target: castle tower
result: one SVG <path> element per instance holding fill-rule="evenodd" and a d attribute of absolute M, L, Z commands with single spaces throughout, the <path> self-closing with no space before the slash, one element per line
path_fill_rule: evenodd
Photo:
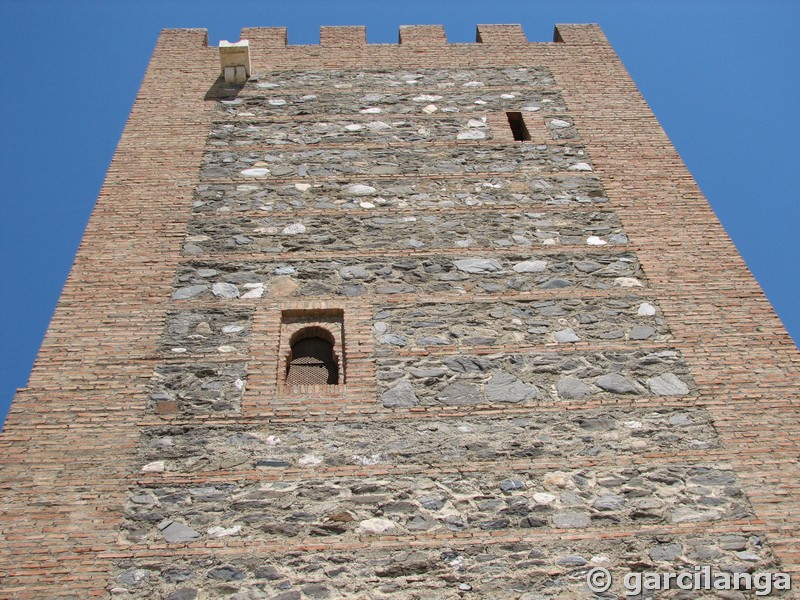
<path fill-rule="evenodd" d="M 590 598 L 584 574 L 597 566 L 611 570 L 616 594 L 629 571 L 686 572 L 705 564 L 714 573 L 798 571 L 800 522 L 797 350 L 597 25 L 558 25 L 553 43 L 529 43 L 518 25 L 478 26 L 475 44 L 449 44 L 440 26 L 401 27 L 398 44 L 368 44 L 362 27 L 323 27 L 319 46 L 287 46 L 285 28 L 244 29 L 241 43 L 209 47 L 204 30 L 163 31 L 27 387 L 17 394 L 0 441 L 0 596 L 4 598 L 458 598 Z"/>

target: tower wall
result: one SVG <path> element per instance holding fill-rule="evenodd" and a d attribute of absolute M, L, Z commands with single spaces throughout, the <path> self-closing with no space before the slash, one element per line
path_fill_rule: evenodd
<path fill-rule="evenodd" d="M 163 31 L 28 385 L 16 397 L 0 440 L 3 598 L 104 596 L 189 598 L 239 593 L 260 597 L 454 596 L 468 591 L 496 599 L 582 593 L 582 571 L 604 565 L 618 575 L 638 567 L 679 572 L 691 563 L 719 569 L 797 570 L 797 350 L 598 26 L 558 25 L 554 43 L 528 43 L 518 26 L 478 26 L 476 44 L 449 44 L 441 26 L 401 27 L 398 44 L 367 44 L 364 27 L 323 27 L 320 46 L 287 46 L 285 28 L 248 28 L 253 75 L 244 86 L 226 85 L 203 30 Z M 285 382 L 293 342 L 306 327 L 331 339 L 339 369 L 338 384 L 294 386 Z M 506 113 L 520 113 L 531 140 L 516 141 Z"/>

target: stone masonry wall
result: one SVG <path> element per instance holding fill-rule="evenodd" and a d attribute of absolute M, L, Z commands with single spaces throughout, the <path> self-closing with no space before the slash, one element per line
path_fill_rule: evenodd
<path fill-rule="evenodd" d="M 150 428 L 141 442 L 142 473 L 154 475 L 130 491 L 122 534 L 127 543 L 145 547 L 216 540 L 264 544 L 324 540 L 340 544 L 389 535 L 399 540 L 446 534 L 601 528 L 636 529 L 644 526 L 750 520 L 754 514 L 729 464 L 679 460 L 662 465 L 637 455 L 669 451 L 681 457 L 719 447 L 704 410 L 578 409 L 572 418 L 545 411 L 560 403 L 610 403 L 615 398 L 691 398 L 699 394 L 684 359 L 668 345 L 672 338 L 634 253 L 617 250 L 629 242 L 613 208 L 587 209 L 607 196 L 593 177 L 530 177 L 529 171 L 592 172 L 584 149 L 519 143 L 438 149 L 441 142 L 492 140 L 504 122 L 476 109 L 490 104 L 473 96 L 388 96 L 379 73 L 357 72 L 348 77 L 364 86 L 358 110 L 345 108 L 355 97 L 294 93 L 292 105 L 313 104 L 315 119 L 292 121 L 285 98 L 267 95 L 220 100 L 218 112 L 243 121 L 219 122 L 210 129 L 203 177 L 207 180 L 246 178 L 252 183 L 199 185 L 173 295 L 176 304 L 216 301 L 212 308 L 182 308 L 169 316 L 163 351 L 181 356 L 156 369 L 151 396 L 157 413 L 222 415 L 240 412 L 250 364 L 229 360 L 253 349 L 255 304 L 301 298 L 361 298 L 372 304 L 377 407 L 400 412 L 427 407 L 492 408 L 498 416 L 476 423 L 468 418 L 366 424 L 355 420 L 334 425 L 255 428 L 246 426 Z M 250 83 L 275 92 L 327 80 L 333 88 L 340 73 L 311 73 L 308 80 L 263 73 Z M 256 592 L 244 592 L 249 571 L 233 564 L 210 568 L 207 578 L 227 581 L 232 592 L 266 594 L 270 584 L 253 582 Z M 437 105 L 403 121 L 375 120 L 387 104 L 394 113 L 412 113 L 415 103 L 440 101 L 455 114 L 469 101 L 470 120 L 439 117 Z M 128 592 L 149 588 L 150 572 L 139 565 L 116 577 Z M 290 578 L 283 587 L 290 596 L 335 597 L 345 588 L 296 588 L 306 582 Z M 471 183 L 446 179 L 462 172 L 522 175 Z M 459 85 L 459 76 L 449 71 L 425 71 L 424 76 L 442 87 Z M 321 146 L 320 150 L 263 154 L 250 148 L 258 146 Z M 177 595 L 200 594 L 208 586 L 188 572 Z M 516 94 L 494 94 L 491 109 L 512 109 Z M 517 301 L 465 301 L 468 297 L 522 295 Z M 558 100 L 560 130 L 572 129 L 572 119 Z M 604 461 L 636 455 L 635 466 L 616 467 Z M 664 553 L 676 558 L 683 543 L 674 541 Z M 536 205 L 559 206 L 559 211 L 531 212 Z M 543 131 L 553 130 L 551 119 L 543 114 Z M 504 76 L 484 68 L 484 80 Z M 429 180 L 408 179 L 411 173 L 432 175 Z M 500 204 L 502 210 L 463 210 Z M 524 412 L 501 416 L 508 405 Z M 203 363 L 203 356 L 215 356 L 223 363 Z M 584 557 L 571 557 L 577 567 L 588 564 Z M 559 457 L 572 467 L 552 468 Z M 217 260 L 201 262 L 195 256 L 206 254 Z"/>
<path fill-rule="evenodd" d="M 554 599 L 590 597 L 584 574 L 604 565 L 619 579 L 628 571 L 689 571 L 702 565 L 723 573 L 796 570 L 800 560 L 800 489 L 797 485 L 796 351 L 597 27 L 559 26 L 555 43 L 530 44 L 516 26 L 479 26 L 477 44 L 448 44 L 440 27 L 404 27 L 397 45 L 367 45 L 363 28 L 323 28 L 320 46 L 286 46 L 285 29 L 249 29 L 254 74 L 244 86 L 227 86 L 219 77 L 216 49 L 204 47 L 201 31 L 163 34 L 28 387 L 18 394 L 1 440 L 0 596 L 19 599 L 100 597 L 169 599 L 440 598 Z M 331 332 L 342 378 L 337 385 L 294 385 L 284 382 L 292 337 L 306 324 Z M 520 112 L 532 140 L 514 141 L 506 112 Z"/>

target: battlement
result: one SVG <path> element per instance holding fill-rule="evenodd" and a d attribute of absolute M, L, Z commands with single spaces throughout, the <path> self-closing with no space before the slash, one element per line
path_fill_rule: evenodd
<path fill-rule="evenodd" d="M 440 47 L 446 45 L 467 45 L 482 44 L 502 46 L 517 46 L 529 44 L 543 44 L 564 43 L 573 45 L 595 41 L 605 41 L 605 37 L 597 24 L 559 24 L 555 26 L 552 42 L 533 42 L 528 40 L 521 24 L 477 24 L 475 32 L 475 42 L 466 44 L 449 42 L 443 25 L 400 25 L 398 31 L 398 40 L 396 44 L 378 43 L 370 43 L 367 39 L 367 31 L 365 26 L 320 26 L 320 44 L 288 44 L 288 29 L 284 27 L 247 27 L 241 29 L 240 38 L 262 48 L 317 46 L 325 48 L 358 48 L 368 46 L 391 46 Z M 208 45 L 207 29 L 163 29 L 161 35 L 185 37 L 189 34 L 202 39 L 204 45 Z"/>

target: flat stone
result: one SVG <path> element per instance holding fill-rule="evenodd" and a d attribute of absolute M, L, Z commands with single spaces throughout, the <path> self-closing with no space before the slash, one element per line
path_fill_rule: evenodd
<path fill-rule="evenodd" d="M 625 497 L 613 494 L 603 494 L 593 502 L 593 507 L 598 510 L 605 511 L 614 511 L 622 509 L 625 503 Z"/>
<path fill-rule="evenodd" d="M 669 424 L 678 427 L 684 427 L 692 424 L 692 420 L 689 416 L 682 413 L 676 415 L 672 415 L 669 419 Z"/>
<path fill-rule="evenodd" d="M 670 543 L 668 544 L 662 544 L 652 547 L 649 551 L 650 558 L 655 561 L 671 561 L 681 556 L 683 549 L 682 545 L 677 543 Z"/>
<path fill-rule="evenodd" d="M 247 576 L 244 571 L 231 567 L 226 566 L 212 569 L 208 572 L 208 577 L 224 581 L 238 581 L 243 579 Z"/>
<path fill-rule="evenodd" d="M 289 467 L 290 463 L 284 460 L 278 459 L 263 459 L 256 462 L 255 465 L 257 467 L 282 468 Z"/>
<path fill-rule="evenodd" d="M 533 501 L 538 505 L 543 506 L 547 506 L 552 504 L 557 499 L 554 495 L 544 492 L 535 493 L 532 497 Z"/>
<path fill-rule="evenodd" d="M 165 463 L 162 459 L 161 461 L 156 461 L 149 463 L 145 465 L 141 468 L 141 472 L 165 472 Z"/>
<path fill-rule="evenodd" d="M 167 542 L 172 543 L 183 543 L 195 540 L 200 537 L 200 533 L 185 524 L 175 521 L 168 521 L 166 525 L 163 527 L 159 525 L 162 535 Z"/>
<path fill-rule="evenodd" d="M 502 491 L 506 492 L 525 489 L 525 485 L 523 481 L 519 480 L 511 479 L 507 479 L 509 480 L 504 480 L 500 483 L 500 487 Z"/>
<path fill-rule="evenodd" d="M 598 377 L 595 381 L 596 385 L 605 391 L 620 394 L 638 393 L 638 391 L 632 383 L 622 376 L 618 374 L 613 373 Z"/>
<path fill-rule="evenodd" d="M 271 286 L 270 291 L 272 296 L 279 297 L 287 297 L 295 294 L 295 293 L 300 287 L 294 280 L 287 276 L 280 276 L 272 280 L 270 286 Z"/>
<path fill-rule="evenodd" d="M 438 368 L 412 368 L 408 371 L 415 377 L 421 378 L 434 377 L 439 377 L 445 375 L 445 370 Z"/>
<path fill-rule="evenodd" d="M 584 528 L 589 526 L 591 519 L 589 515 L 585 513 L 571 512 L 553 514 L 553 522 L 556 527 L 561 528 Z"/>
<path fill-rule="evenodd" d="M 381 399 L 383 406 L 388 408 L 403 407 L 409 407 L 419 405 L 419 400 L 414 391 L 412 384 L 408 380 L 403 380 L 382 394 Z"/>
<path fill-rule="evenodd" d="M 680 379 L 672 373 L 667 372 L 647 380 L 648 386 L 653 394 L 659 396 L 683 396 L 689 394 L 689 387 Z"/>
<path fill-rule="evenodd" d="M 195 297 L 205 292 L 208 288 L 206 285 L 193 285 L 181 288 L 180 288 L 172 294 L 172 299 L 180 300 L 181 299 L 187 299 Z"/>
<path fill-rule="evenodd" d="M 564 488 L 568 484 L 568 480 L 567 475 L 562 472 L 554 472 L 546 473 L 543 480 L 545 487 L 550 488 L 555 487 L 560 488 Z"/>
<path fill-rule="evenodd" d="M 349 194 L 357 196 L 372 195 L 377 194 L 377 189 L 371 186 L 366 185 L 362 184 L 354 184 L 347 187 L 345 191 Z"/>
<path fill-rule="evenodd" d="M 470 405 L 482 403 L 483 399 L 481 395 L 480 390 L 476 385 L 463 382 L 456 382 L 447 386 L 437 395 L 437 399 L 443 403 L 449 405 Z"/>
<path fill-rule="evenodd" d="M 602 268 L 601 264 L 594 261 L 579 261 L 575 263 L 575 268 L 580 271 L 586 273 L 591 273 L 596 271 Z"/>
<path fill-rule="evenodd" d="M 225 537 L 229 536 L 238 535 L 242 528 L 240 525 L 238 525 L 231 527 L 227 528 L 219 526 L 213 527 L 207 530 L 208 534 L 215 537 Z"/>
<path fill-rule="evenodd" d="M 761 560 L 761 557 L 759 555 L 752 552 L 746 552 L 742 551 L 740 552 L 736 552 L 736 555 L 739 559 L 747 561 L 756 562 Z"/>
<path fill-rule="evenodd" d="M 344 266 L 338 272 L 341 277 L 346 280 L 357 279 L 367 280 L 373 278 L 374 274 L 360 265 Z"/>
<path fill-rule="evenodd" d="M 571 127 L 571 123 L 567 121 L 559 119 L 551 119 L 550 121 L 550 125 L 555 128 L 566 128 Z"/>
<path fill-rule="evenodd" d="M 392 530 L 396 529 L 396 525 L 394 522 L 387 519 L 379 518 L 372 518 L 360 522 L 358 528 L 358 534 L 379 535 Z"/>
<path fill-rule="evenodd" d="M 470 259 L 466 259 L 456 260 L 454 264 L 458 270 L 465 272 L 479 274 L 490 273 L 502 271 L 502 265 L 497 259 L 486 259 L 472 258 Z"/>
<path fill-rule="evenodd" d="M 633 340 L 644 340 L 649 338 L 654 335 L 656 330 L 652 327 L 648 326 L 637 325 L 633 327 L 629 336 Z"/>
<path fill-rule="evenodd" d="M 270 600 L 301 600 L 302 596 L 301 592 L 296 590 L 292 590 L 275 595 L 270 598 Z"/>
<path fill-rule="evenodd" d="M 591 417 L 587 418 L 579 418 L 578 421 L 581 428 L 590 431 L 608 431 L 616 429 L 616 422 L 613 418 L 605 417 Z"/>
<path fill-rule="evenodd" d="M 672 523 L 706 522 L 720 519 L 720 514 L 713 511 L 700 511 L 690 508 L 682 507 L 676 509 L 671 516 Z"/>
<path fill-rule="evenodd" d="M 425 347 L 425 346 L 442 345 L 447 345 L 451 343 L 447 340 L 437 336 L 427 336 L 429 337 L 424 337 L 418 340 L 417 345 Z"/>
<path fill-rule="evenodd" d="M 597 236 L 589 236 L 586 241 L 587 245 L 598 246 L 606 245 L 607 243 L 606 241 L 601 238 Z"/>
<path fill-rule="evenodd" d="M 303 587 L 302 590 L 304 595 L 310 598 L 315 599 L 322 599 L 329 598 L 331 593 L 328 588 L 321 584 L 311 584 Z"/>
<path fill-rule="evenodd" d="M 641 316 L 652 316 L 656 314 L 656 309 L 652 304 L 646 303 L 641 303 L 636 313 Z"/>
<path fill-rule="evenodd" d="M 477 129 L 469 129 L 471 130 L 464 131 L 457 134 L 456 138 L 459 140 L 479 140 L 486 139 L 487 136 L 485 132 Z"/>
<path fill-rule="evenodd" d="M 411 520 L 406 523 L 406 529 L 413 531 L 427 531 L 432 528 L 436 526 L 436 521 L 428 517 L 424 517 L 421 515 L 415 515 Z"/>
<path fill-rule="evenodd" d="M 494 374 L 486 385 L 485 389 L 489 402 L 503 402 L 516 403 L 531 399 L 538 395 L 538 389 L 534 386 L 528 385 L 524 383 L 516 377 L 508 373 L 500 371 Z"/>
<path fill-rule="evenodd" d="M 631 277 L 619 277 L 614 279 L 614 284 L 620 287 L 643 287 L 643 284 L 637 278 Z"/>
<path fill-rule="evenodd" d="M 553 334 L 556 341 L 560 343 L 571 343 L 580 342 L 581 338 L 575 334 L 574 329 L 569 328 L 562 330 L 558 331 Z"/>
<path fill-rule="evenodd" d="M 295 223 L 287 226 L 282 229 L 281 233 L 284 235 L 295 235 L 305 233 L 307 229 L 303 223 Z"/>
<path fill-rule="evenodd" d="M 246 169 L 241 171 L 240 174 L 245 177 L 263 177 L 270 174 L 270 170 L 265 168 L 252 168 Z"/>
<path fill-rule="evenodd" d="M 225 282 L 217 282 L 212 285 L 212 292 L 215 296 L 223 298 L 237 298 L 240 296 L 240 292 L 237 286 L 233 284 Z"/>
<path fill-rule="evenodd" d="M 487 531 L 500 530 L 508 527 L 510 523 L 508 519 L 497 519 L 490 521 L 486 521 L 479 524 L 480 528 Z"/>
<path fill-rule="evenodd" d="M 341 290 L 341 294 L 345 296 L 354 297 L 360 296 L 367 292 L 366 287 L 360 284 L 350 284 L 342 286 Z"/>
<path fill-rule="evenodd" d="M 263 579 L 273 581 L 278 580 L 283 578 L 279 570 L 275 567 L 271 565 L 265 565 L 254 568 L 254 575 L 256 579 Z"/>
<path fill-rule="evenodd" d="M 197 597 L 197 590 L 192 588 L 184 588 L 175 591 L 166 596 L 166 600 L 195 600 Z"/>
<path fill-rule="evenodd" d="M 592 394 L 592 390 L 584 382 L 577 378 L 573 377 L 567 377 L 557 382 L 555 387 L 558 394 L 561 398 L 568 399 L 575 399 L 584 397 Z"/>
<path fill-rule="evenodd" d="M 120 574 L 116 579 L 118 582 L 130 585 L 136 585 L 149 577 L 150 573 L 149 570 L 133 568 L 135 569 L 130 569 Z"/>
<path fill-rule="evenodd" d="M 745 549 L 747 541 L 745 537 L 737 535 L 724 535 L 720 537 L 719 542 L 720 547 L 725 550 L 740 551 Z"/>
<path fill-rule="evenodd" d="M 588 163 L 580 162 L 568 167 L 568 171 L 593 171 L 593 169 Z"/>
<path fill-rule="evenodd" d="M 566 556 L 558 558 L 556 562 L 558 565 L 568 567 L 578 567 L 586 565 L 588 562 L 584 557 L 575 555 L 576 556 Z"/>
<path fill-rule="evenodd" d="M 542 272 L 546 270 L 548 265 L 547 261 L 537 260 L 530 260 L 517 263 L 512 267 L 515 272 L 521 273 L 525 273 Z"/>
<path fill-rule="evenodd" d="M 543 289 L 557 289 L 561 288 L 570 287 L 573 285 L 573 282 L 565 279 L 559 278 L 555 278 L 547 281 L 540 286 Z"/>
<path fill-rule="evenodd" d="M 378 341 L 383 344 L 392 345 L 396 346 L 403 347 L 407 345 L 407 340 L 403 337 L 399 335 L 395 334 L 386 334 L 379 337 Z"/>

